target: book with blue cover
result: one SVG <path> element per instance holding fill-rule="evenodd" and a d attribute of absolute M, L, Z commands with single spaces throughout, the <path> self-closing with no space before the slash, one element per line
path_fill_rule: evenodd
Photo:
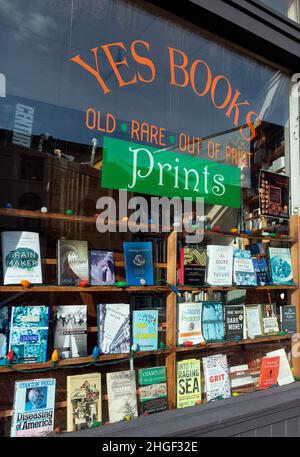
<path fill-rule="evenodd" d="M 239 249 L 234 252 L 234 281 L 236 285 L 241 286 L 257 286 L 257 278 L 250 252 L 246 250 Z"/>
<path fill-rule="evenodd" d="M 11 349 L 14 353 L 13 363 L 42 363 L 46 362 L 49 321 L 49 306 L 29 306 L 21 305 L 21 306 L 12 306 L 10 325 L 9 352 Z"/>
<path fill-rule="evenodd" d="M 202 302 L 202 333 L 204 340 L 208 342 L 223 341 L 225 338 L 225 324 L 224 307 L 222 302 L 212 301 Z"/>
<path fill-rule="evenodd" d="M 119 354 L 124 353 L 130 353 L 130 305 L 122 303 L 113 303 L 111 304 L 98 304 L 97 307 L 98 341 L 98 346 L 102 354 L 111 354 L 115 353 Z"/>
<path fill-rule="evenodd" d="M 268 252 L 269 250 L 269 259 L 270 267 L 272 282 L 275 285 L 294 285 L 290 248 L 279 248 L 269 247 Z"/>
<path fill-rule="evenodd" d="M 146 351 L 157 350 L 158 344 L 158 310 L 139 310 L 137 311 L 133 311 L 133 323 L 132 327 L 133 335 L 133 344 L 137 345 L 139 351 Z"/>
<path fill-rule="evenodd" d="M 267 262 L 265 258 L 260 258 L 256 259 L 252 259 L 253 263 L 254 270 L 256 274 L 257 280 L 257 285 L 262 286 L 270 284 L 270 279 Z"/>
<path fill-rule="evenodd" d="M 9 311 L 7 306 L 4 306 L 0 307 L 0 366 L 2 365 L 6 365 L 6 358 L 8 345 L 9 329 Z"/>
<path fill-rule="evenodd" d="M 125 262 L 126 282 L 129 287 L 130 286 L 153 285 L 153 271 L 152 248 L 152 242 L 124 242 L 124 252 Z"/>

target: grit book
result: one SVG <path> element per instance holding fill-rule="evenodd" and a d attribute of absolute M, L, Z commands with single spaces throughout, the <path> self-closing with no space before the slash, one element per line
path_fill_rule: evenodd
<path fill-rule="evenodd" d="M 126 275 L 126 282 L 128 286 L 153 285 L 153 271 L 152 248 L 152 242 L 124 242 L 125 271 Z"/>
<path fill-rule="evenodd" d="M 41 259 L 39 234 L 34 232 L 20 231 L 5 231 L 1 233 L 2 247 L 2 257 L 3 269 L 4 285 L 20 284 L 20 280 L 27 280 L 32 284 L 41 284 L 43 281 L 42 276 Z"/>
<path fill-rule="evenodd" d="M 126 371 L 121 371 L 109 373 L 106 374 L 107 386 L 108 402 L 109 422 L 112 423 L 122 421 L 128 415 L 131 419 L 138 416 L 136 389 L 136 385 L 135 370 L 128 370 Z"/>
<path fill-rule="evenodd" d="M 8 349 L 14 352 L 13 363 L 42 363 L 46 362 L 47 352 L 47 347 L 49 323 L 49 307 L 36 305 L 30 306 L 20 305 L 22 306 L 13 306 L 11 311 L 10 326 L 9 348 Z"/>
<path fill-rule="evenodd" d="M 133 339 L 133 344 L 137 345 L 138 351 L 148 351 L 157 350 L 158 344 L 158 310 L 137 310 L 133 312 L 133 321 L 132 325 Z"/>
<path fill-rule="evenodd" d="M 97 307 L 98 342 L 98 346 L 102 354 L 111 354 L 115 353 L 119 354 L 124 353 L 130 353 L 130 305 L 122 303 L 113 303 L 111 304 L 98 304 Z"/>
<path fill-rule="evenodd" d="M 89 266 L 90 268 L 90 285 L 111 285 L 115 283 L 114 260 L 114 255 L 112 251 L 90 250 Z"/>
<path fill-rule="evenodd" d="M 269 247 L 268 249 L 271 275 L 273 285 L 294 285 L 290 248 L 279 248 Z"/>
<path fill-rule="evenodd" d="M 69 240 L 58 240 L 57 245 L 58 285 L 79 285 L 81 280 L 85 280 L 89 281 L 89 273 L 88 250 L 88 245 L 87 241 Z"/>
<path fill-rule="evenodd" d="M 208 259 L 208 263 L 207 282 L 212 286 L 231 286 L 232 284 L 233 255 L 233 248 L 230 246 L 207 245 L 207 249 Z"/>
<path fill-rule="evenodd" d="M 243 339 L 244 331 L 244 305 L 225 305 L 225 334 L 226 340 L 232 340 Z"/>
<path fill-rule="evenodd" d="M 13 412 L 11 427 L 11 437 L 41 437 L 53 431 L 54 425 L 55 403 L 55 392 L 56 380 L 52 378 L 37 379 L 20 381 L 15 382 Z"/>
<path fill-rule="evenodd" d="M 72 376 L 67 376 L 67 431 L 70 432 L 83 430 L 96 427 L 101 425 L 102 419 L 101 377 L 101 373 L 88 373 Z"/>
<path fill-rule="evenodd" d="M 223 399 L 231 397 L 231 390 L 230 385 L 229 370 L 226 355 L 218 354 L 207 357 L 203 357 L 203 366 L 207 400 L 208 401 Z"/>
<path fill-rule="evenodd" d="M 295 333 L 296 331 L 296 307 L 291 305 L 281 305 L 280 308 L 280 316 L 281 330 L 286 332 L 289 333 Z"/>
<path fill-rule="evenodd" d="M 222 302 L 204 301 L 202 304 L 202 333 L 204 340 L 208 342 L 212 342 L 223 341 L 225 338 L 225 323 L 224 306 Z"/>
<path fill-rule="evenodd" d="M 280 358 L 277 354 L 277 356 L 267 357 L 262 358 L 260 375 L 258 387 L 258 390 L 261 390 L 269 388 L 277 384 L 279 372 Z"/>
<path fill-rule="evenodd" d="M 144 368 L 138 370 L 139 388 L 139 392 L 140 414 L 148 413 L 149 414 L 162 411 L 167 409 L 167 391 L 166 366 L 159 366 L 161 367 Z"/>
<path fill-rule="evenodd" d="M 9 311 L 8 306 L 4 306 L 0 307 L 0 366 L 2 365 L 6 365 L 6 357 L 8 348 L 9 328 Z"/>
<path fill-rule="evenodd" d="M 180 250 L 180 283 L 183 285 L 198 287 L 205 285 L 206 276 L 207 256 L 207 252 L 206 248 L 198 248 L 182 247 Z"/>
<path fill-rule="evenodd" d="M 183 345 L 186 341 L 190 341 L 194 345 L 204 342 L 204 339 L 202 333 L 202 326 L 201 322 L 202 314 L 202 302 L 183 302 L 178 304 L 178 345 Z"/>
<path fill-rule="evenodd" d="M 83 357 L 87 355 L 87 305 L 62 305 L 55 308 L 54 323 L 55 321 L 54 347 L 58 350 L 60 358 L 64 358 Z"/>
<path fill-rule="evenodd" d="M 200 363 L 200 359 L 190 359 L 177 362 L 177 408 L 182 408 L 189 407 L 201 402 L 201 384 Z"/>

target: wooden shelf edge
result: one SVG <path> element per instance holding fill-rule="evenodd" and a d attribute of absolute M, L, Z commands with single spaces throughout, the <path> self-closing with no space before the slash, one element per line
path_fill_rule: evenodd
<path fill-rule="evenodd" d="M 36 292 L 95 292 L 129 292 L 127 293 L 136 292 L 166 292 L 171 290 L 168 286 L 131 286 L 122 288 L 114 286 L 90 286 L 86 287 L 72 286 L 56 286 L 58 285 L 33 286 L 26 288 L 22 286 L 13 285 L 9 286 L 0 286 L 0 292 L 19 292 L 23 293 Z"/>

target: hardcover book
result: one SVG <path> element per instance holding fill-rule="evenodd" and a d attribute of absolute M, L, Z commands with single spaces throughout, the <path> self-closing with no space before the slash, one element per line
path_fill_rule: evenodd
<path fill-rule="evenodd" d="M 281 306 L 280 307 L 280 312 L 281 330 L 286 332 L 289 333 L 295 333 L 296 331 L 296 306 L 283 305 Z"/>
<path fill-rule="evenodd" d="M 228 398 L 231 397 L 230 381 L 229 376 L 229 372 L 226 355 L 218 354 L 207 357 L 203 357 L 203 363 L 204 375 L 206 390 L 207 401 L 210 401 Z"/>
<path fill-rule="evenodd" d="M 202 325 L 201 321 L 202 315 L 202 302 L 184 302 L 178 304 L 178 345 L 181 345 L 188 341 L 192 342 L 194 346 L 204 341 L 202 333 Z"/>
<path fill-rule="evenodd" d="M 255 337 L 263 335 L 262 318 L 260 305 L 246 305 L 245 308 L 246 338 L 255 338 Z"/>
<path fill-rule="evenodd" d="M 167 390 L 166 373 L 166 369 L 163 365 L 163 367 L 157 367 L 141 369 L 138 370 L 139 382 L 139 390 L 140 412 L 141 415 L 145 413 L 151 414 L 153 413 L 162 411 L 167 409 Z"/>
<path fill-rule="evenodd" d="M 84 374 L 71 376 L 67 376 L 67 431 L 78 431 L 96 427 L 97 426 L 101 425 L 102 417 L 101 381 L 101 373 L 88 373 Z"/>
<path fill-rule="evenodd" d="M 9 329 L 9 310 L 7 306 L 4 306 L 0 307 L 0 366 L 2 365 L 6 365 L 6 357 L 8 349 Z"/>
<path fill-rule="evenodd" d="M 133 344 L 137 345 L 139 351 L 146 351 L 157 350 L 158 344 L 158 310 L 139 310 L 137 311 L 133 311 L 133 322 L 132 326 L 133 338 Z"/>
<path fill-rule="evenodd" d="M 83 357 L 87 355 L 87 305 L 63 305 L 55 307 L 55 325 L 54 346 L 58 351 L 61 359 L 77 357 Z"/>
<path fill-rule="evenodd" d="M 55 392 L 56 380 L 52 378 L 37 379 L 18 381 L 15 384 L 13 410 L 13 415 L 11 425 L 11 437 L 38 437 L 43 436 L 53 431 L 54 425 L 55 403 Z"/>
<path fill-rule="evenodd" d="M 89 266 L 90 264 L 90 285 L 111 285 L 115 283 L 114 262 L 114 255 L 112 251 L 91 250 L 90 253 Z"/>
<path fill-rule="evenodd" d="M 184 285 L 199 287 L 203 286 L 205 283 L 206 270 L 207 262 L 207 253 L 206 248 L 199 249 L 186 247 L 182 247 L 180 250 L 180 283 Z"/>
<path fill-rule="evenodd" d="M 234 305 L 230 306 L 226 305 L 225 308 L 225 334 L 226 340 L 234 340 L 238 338 L 243 340 L 244 330 L 244 305 Z"/>
<path fill-rule="evenodd" d="M 153 285 L 153 272 L 152 249 L 152 242 L 125 242 L 124 245 L 125 269 L 126 277 L 126 282 L 128 286 Z"/>
<path fill-rule="evenodd" d="M 97 307 L 98 341 L 98 347 L 103 354 L 122 353 L 130 353 L 130 304 L 116 303 L 114 304 L 98 304 Z"/>
<path fill-rule="evenodd" d="M 207 246 L 208 260 L 208 265 L 207 282 L 212 286 L 232 286 L 232 278 L 233 256 L 233 248 L 230 246 L 224 246 L 211 245 Z"/>
<path fill-rule="evenodd" d="M 194 359 L 190 359 L 188 360 L 184 360 L 177 362 L 177 408 L 183 408 L 193 406 L 197 403 L 200 402 L 202 398 L 201 393 L 201 383 L 200 364 L 200 360 Z"/>
<path fill-rule="evenodd" d="M 210 342 L 220 341 L 224 340 L 225 336 L 224 307 L 222 302 L 204 301 L 206 302 L 202 302 L 202 334 L 205 341 Z"/>
<path fill-rule="evenodd" d="M 45 306 L 35 306 L 13 306 L 11 313 L 10 327 L 9 350 L 14 351 L 14 363 L 43 363 L 46 361 L 47 351 L 47 346 L 49 322 L 49 307 Z"/>
<path fill-rule="evenodd" d="M 241 257 L 235 256 L 234 259 L 234 281 L 236 285 L 241 286 L 257 286 L 257 279 L 253 264 L 252 258 Z M 248 251 L 243 251 L 246 252 Z"/>
<path fill-rule="evenodd" d="M 58 285 L 78 285 L 81 280 L 89 280 L 88 250 L 88 245 L 87 241 L 59 240 L 57 241 L 58 273 Z"/>
<path fill-rule="evenodd" d="M 111 423 L 123 421 L 125 416 L 136 417 L 138 416 L 136 390 L 135 370 L 129 370 L 120 372 L 106 373 L 108 401 L 109 421 Z"/>
<path fill-rule="evenodd" d="M 280 361 L 279 366 L 279 370 L 278 377 L 277 381 L 279 386 L 286 385 L 295 382 L 295 380 L 290 367 L 286 353 L 284 348 L 283 348 L 270 352 L 265 355 L 268 357 L 272 357 L 279 356 Z"/>
<path fill-rule="evenodd" d="M 257 281 L 257 285 L 262 286 L 267 285 L 270 283 L 270 279 L 269 274 L 267 262 L 265 258 L 262 258 L 258 259 L 252 259 L 253 263 L 254 270 L 256 274 Z"/>
<path fill-rule="evenodd" d="M 277 384 L 279 372 L 280 357 L 278 356 L 275 356 L 271 357 L 262 357 L 260 376 L 259 380 L 258 389 L 261 390 L 269 388 Z"/>
<path fill-rule="evenodd" d="M 34 232 L 18 231 L 6 231 L 1 233 L 2 245 L 2 259 L 3 267 L 4 285 L 19 284 L 21 280 L 27 280 L 32 284 L 40 284 L 43 282 L 42 275 L 41 260 L 39 234 Z"/>
<path fill-rule="evenodd" d="M 273 302 L 273 304 L 261 304 L 261 310 L 263 325 L 263 330 L 265 335 L 269 335 L 276 334 L 279 332 L 279 328 L 277 316 L 276 311 L 276 306 Z"/>
<path fill-rule="evenodd" d="M 277 248 L 269 247 L 268 252 L 269 250 L 269 257 L 270 267 L 272 282 L 275 285 L 294 285 L 292 268 L 290 248 Z"/>

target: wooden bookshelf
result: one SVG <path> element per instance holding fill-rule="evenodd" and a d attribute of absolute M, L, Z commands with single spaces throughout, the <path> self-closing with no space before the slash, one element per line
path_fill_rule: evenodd
<path fill-rule="evenodd" d="M 72 286 L 44 285 L 39 286 L 32 286 L 27 288 L 22 286 L 0 286 L 0 292 L 9 293 L 15 292 L 16 293 L 39 293 L 43 292 L 48 293 L 53 293 L 70 292 L 74 293 L 79 292 L 79 293 L 86 292 L 90 293 L 109 292 L 116 292 L 118 293 L 123 292 L 130 293 L 143 292 L 160 293 L 164 293 L 170 291 L 169 286 L 133 286 L 127 287 L 105 286 L 88 286 L 86 287 Z"/>

